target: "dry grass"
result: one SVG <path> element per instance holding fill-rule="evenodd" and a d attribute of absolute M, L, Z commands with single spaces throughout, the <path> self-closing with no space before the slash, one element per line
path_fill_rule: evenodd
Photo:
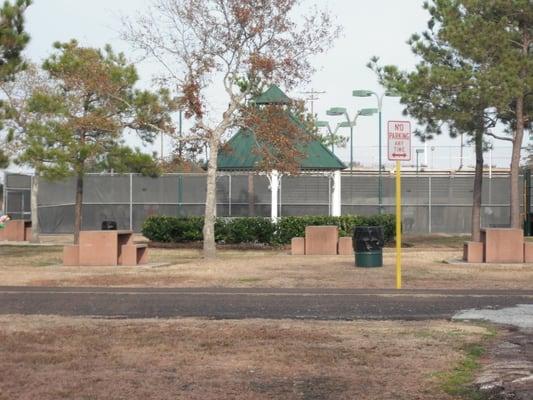
<path fill-rule="evenodd" d="M 479 342 L 486 333 L 484 328 L 442 321 L 424 322 L 361 322 L 245 321 L 214 321 L 191 319 L 156 321 L 113 321 L 76 318 L 0 316 L 0 399 L 128 399 L 268 399 L 410 399 L 452 399 L 442 391 L 434 372 L 451 370 L 463 357 L 461 349 L 467 344 Z"/>
<path fill-rule="evenodd" d="M 170 262 L 172 266 L 157 268 L 129 267 L 60 267 L 61 247 L 0 246 L 0 282 L 5 285 L 76 286 L 143 286 L 166 287 L 258 287 L 389 288 L 395 286 L 395 254 L 393 249 L 385 249 L 385 268 L 369 269 L 355 268 L 353 257 L 343 256 L 322 256 L 318 257 L 290 256 L 287 251 L 252 251 L 222 250 L 218 260 L 208 261 L 201 258 L 201 251 L 192 249 L 150 249 L 151 260 L 155 262 Z M 403 265 L 405 288 L 445 288 L 516 289 L 533 287 L 533 269 L 531 265 L 473 265 L 449 263 L 449 260 L 457 260 L 462 256 L 459 250 L 447 247 L 433 248 L 405 248 Z"/>

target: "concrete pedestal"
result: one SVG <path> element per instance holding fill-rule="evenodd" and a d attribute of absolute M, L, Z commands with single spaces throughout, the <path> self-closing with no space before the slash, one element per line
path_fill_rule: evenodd
<path fill-rule="evenodd" d="M 31 221 L 23 220 L 11 220 L 6 223 L 4 228 L 0 230 L 0 241 L 9 241 L 18 242 L 29 241 L 31 238 Z"/>
<path fill-rule="evenodd" d="M 351 256 L 354 254 L 353 247 L 353 241 L 351 237 L 340 237 L 338 243 L 338 254 L 341 255 L 347 255 Z"/>
<path fill-rule="evenodd" d="M 305 232 L 305 255 L 337 255 L 338 237 L 338 226 L 307 226 Z"/>
<path fill-rule="evenodd" d="M 297 238 L 292 238 L 291 243 L 291 254 L 294 255 L 305 255 L 305 239 L 301 237 L 295 237 Z"/>
<path fill-rule="evenodd" d="M 484 245 L 484 262 L 489 263 L 524 263 L 524 241 L 523 230 L 519 229 L 500 228 L 481 229 L 481 240 Z"/>
<path fill-rule="evenodd" d="M 463 261 L 470 263 L 483 263 L 484 246 L 482 242 L 474 242 L 470 241 L 464 243 L 463 252 Z"/>

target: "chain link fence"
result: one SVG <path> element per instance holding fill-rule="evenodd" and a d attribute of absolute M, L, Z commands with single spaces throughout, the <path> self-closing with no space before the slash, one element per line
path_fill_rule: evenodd
<path fill-rule="evenodd" d="M 133 175 L 115 175 L 89 174 L 84 182 L 83 229 L 100 229 L 103 220 L 117 220 L 118 228 L 140 231 L 144 220 L 151 215 L 187 216 L 203 215 L 204 210 L 206 178 L 205 174 L 170 174 L 155 178 Z M 406 233 L 469 233 L 473 183 L 473 175 L 469 173 L 456 174 L 412 173 L 402 177 L 403 210 L 403 225 Z M 269 217 L 271 197 L 268 179 L 265 175 L 245 174 L 221 174 L 217 180 L 217 215 L 227 217 L 256 216 Z M 331 209 L 332 180 L 326 175 L 282 176 L 279 197 L 279 216 L 328 215 Z M 54 182 L 41 181 L 38 199 L 39 222 L 42 233 L 72 233 L 74 222 L 75 179 Z M 379 213 L 378 178 L 376 173 L 357 173 L 351 175 L 347 173 L 342 176 L 342 214 L 372 215 Z M 484 179 L 483 191 L 482 226 L 506 226 L 509 222 L 509 179 L 507 174 L 493 175 Z M 30 194 L 31 176 L 7 174 L 5 179 L 4 210 L 14 219 L 30 219 Z M 394 213 L 394 176 L 387 174 L 383 176 L 382 213 Z"/>

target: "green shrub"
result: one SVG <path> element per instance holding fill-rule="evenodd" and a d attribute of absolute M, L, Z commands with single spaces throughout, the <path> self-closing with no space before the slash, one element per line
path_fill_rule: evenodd
<path fill-rule="evenodd" d="M 182 242 L 199 241 L 203 240 L 203 235 L 202 231 L 203 225 L 203 217 L 183 217 L 179 218 L 166 216 L 153 216 L 146 219 L 143 225 L 142 232 L 144 236 L 155 242 Z"/>
<path fill-rule="evenodd" d="M 360 216 L 351 215 L 342 217 L 318 216 L 281 217 L 275 225 L 269 218 L 253 217 L 231 218 L 217 218 L 215 225 L 215 240 L 220 243 L 234 244 L 245 243 L 258 243 L 272 245 L 282 245 L 290 243 L 292 237 L 304 237 L 306 226 L 327 225 L 337 225 L 341 236 L 351 236 L 354 226 L 384 226 L 385 242 L 390 242 L 394 237 L 395 219 L 394 215 L 388 215 Z M 164 216 L 152 216 L 145 221 L 142 231 L 143 235 L 152 241 L 161 242 L 181 242 L 202 241 L 203 217 L 186 217 L 180 218 Z"/>
<path fill-rule="evenodd" d="M 384 231 L 385 241 L 389 242 L 394 239 L 395 231 L 395 215 L 389 215 L 361 216 L 353 215 L 349 215 L 339 217 L 321 216 L 283 217 L 279 219 L 274 240 L 274 244 L 285 244 L 290 243 L 292 237 L 305 237 L 305 226 L 330 225 L 335 225 L 339 227 L 339 236 L 343 236 L 352 237 L 354 226 L 384 226 Z"/>
<path fill-rule="evenodd" d="M 271 244 L 273 235 L 275 230 L 275 226 L 269 218 L 251 217 L 242 218 L 225 219 L 224 230 L 223 235 L 220 235 L 220 241 L 230 244 L 249 243 L 258 243 Z"/>

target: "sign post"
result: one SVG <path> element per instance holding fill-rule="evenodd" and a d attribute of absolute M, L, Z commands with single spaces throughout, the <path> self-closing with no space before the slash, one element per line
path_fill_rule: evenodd
<path fill-rule="evenodd" d="M 396 161 L 396 289 L 402 289 L 402 252 L 401 248 L 402 242 L 402 228 L 401 224 L 402 220 L 401 195 L 401 161 L 411 161 L 411 129 L 410 122 L 406 121 L 388 121 L 388 159 L 392 161 Z"/>

